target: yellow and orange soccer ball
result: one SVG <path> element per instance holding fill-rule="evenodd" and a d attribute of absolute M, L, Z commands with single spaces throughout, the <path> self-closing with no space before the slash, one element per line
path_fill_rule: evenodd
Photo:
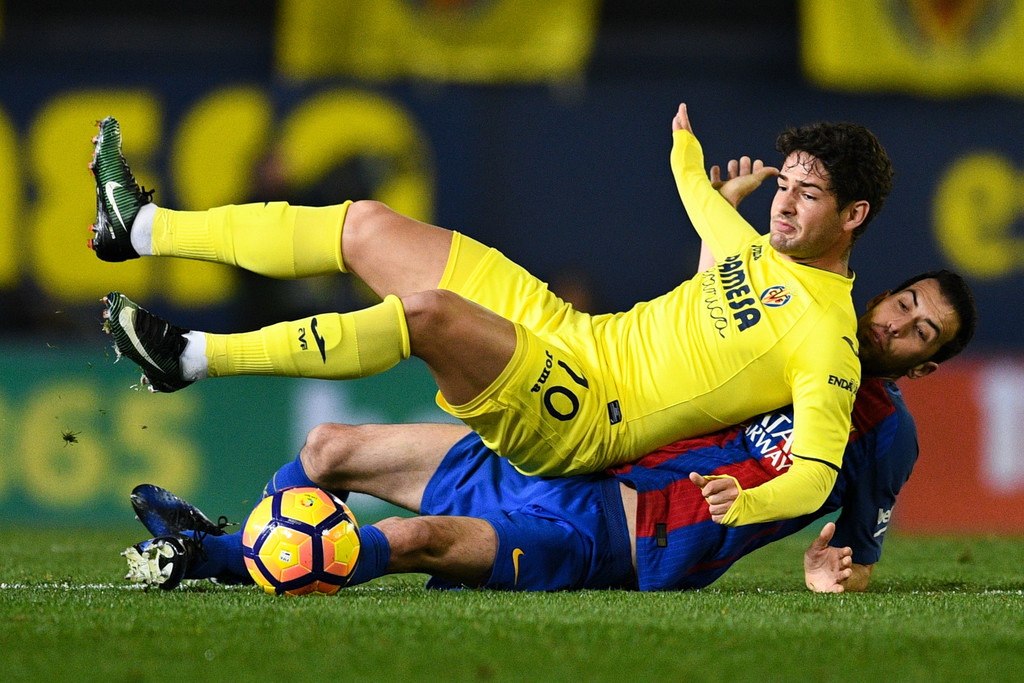
<path fill-rule="evenodd" d="M 267 593 L 294 595 L 315 593 L 332 594 L 348 583 L 359 555 L 360 544 L 357 521 L 345 503 L 327 491 L 312 487 L 294 487 L 285 489 L 263 499 L 250 514 L 243 529 L 243 543 L 244 561 L 251 576 Z"/>

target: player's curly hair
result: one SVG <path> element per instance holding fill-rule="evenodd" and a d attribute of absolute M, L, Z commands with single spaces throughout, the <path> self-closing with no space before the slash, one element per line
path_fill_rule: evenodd
<path fill-rule="evenodd" d="M 874 135 L 862 125 L 845 122 L 820 122 L 797 127 L 790 127 L 780 133 L 776 141 L 776 149 L 786 158 L 794 152 L 804 152 L 816 158 L 828 173 L 831 183 L 830 190 L 836 195 L 838 207 L 844 207 L 853 201 L 866 200 L 869 204 L 869 211 L 863 222 L 853 231 L 852 237 L 854 242 L 881 209 L 892 188 L 893 167 L 885 149 Z"/>

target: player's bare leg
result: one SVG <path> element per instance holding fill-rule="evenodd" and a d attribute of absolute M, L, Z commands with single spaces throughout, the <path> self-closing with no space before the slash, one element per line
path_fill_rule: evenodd
<path fill-rule="evenodd" d="M 385 535 L 390 546 L 390 556 L 386 573 L 427 573 L 452 583 L 479 586 L 485 583 L 491 574 L 498 545 L 497 534 L 489 523 L 481 519 L 465 517 L 428 516 L 412 518 L 388 518 L 374 525 Z"/>
<path fill-rule="evenodd" d="M 400 297 L 438 287 L 446 267 L 452 242 L 452 231 L 427 224 L 399 214 L 384 204 L 373 201 L 357 201 L 349 206 L 341 235 L 341 250 L 345 268 L 360 277 L 378 295 L 396 294 Z"/>
<path fill-rule="evenodd" d="M 452 405 L 461 405 L 474 399 L 490 386 L 512 359 L 518 341 L 514 324 L 483 307 L 449 291 L 431 290 L 414 294 L 403 298 L 412 354 L 426 362 L 442 395 Z"/>
<path fill-rule="evenodd" d="M 319 486 L 328 490 L 344 490 L 365 493 L 412 511 L 419 512 L 425 487 L 452 446 L 469 432 L 466 426 L 451 424 L 352 425 L 324 423 L 311 430 L 300 453 L 301 462 L 307 476 Z"/>

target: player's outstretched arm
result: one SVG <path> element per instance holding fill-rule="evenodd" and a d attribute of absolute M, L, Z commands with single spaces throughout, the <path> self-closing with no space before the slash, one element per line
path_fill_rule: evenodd
<path fill-rule="evenodd" d="M 717 257 L 723 257 L 733 253 L 758 235 L 729 202 L 716 192 L 705 171 L 703 152 L 693 133 L 685 103 L 681 103 L 672 121 L 673 146 L 670 158 L 671 166 L 679 194 L 693 227 Z"/>
<path fill-rule="evenodd" d="M 830 522 L 825 525 L 806 551 L 804 557 L 805 583 L 811 591 L 827 593 L 840 593 L 847 589 L 858 590 L 846 584 L 853 575 L 852 551 L 850 547 L 837 548 L 828 545 L 835 532 L 835 524 Z"/>
<path fill-rule="evenodd" d="M 713 165 L 709 171 L 709 177 L 713 186 L 734 208 L 738 208 L 739 203 L 757 188 L 767 178 L 778 174 L 778 169 L 771 167 L 765 167 L 763 162 L 759 159 L 752 162 L 749 156 L 743 156 L 738 160 L 734 159 L 729 161 L 727 165 L 727 180 L 722 180 L 721 169 L 718 165 Z M 697 270 L 701 272 L 717 264 L 710 247 L 702 239 L 700 256 Z"/>

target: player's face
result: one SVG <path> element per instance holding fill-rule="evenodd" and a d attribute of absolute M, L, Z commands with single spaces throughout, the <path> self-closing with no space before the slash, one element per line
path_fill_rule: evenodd
<path fill-rule="evenodd" d="M 829 256 L 836 257 L 846 250 L 849 241 L 844 239 L 843 220 L 835 195 L 830 189 L 829 175 L 816 158 L 805 153 L 795 152 L 787 157 L 777 178 L 778 189 L 772 203 L 771 214 L 770 243 L 779 253 L 792 260 L 806 262 Z"/>
<path fill-rule="evenodd" d="M 955 310 L 942 294 L 937 280 L 930 278 L 915 283 L 902 291 L 880 295 L 869 304 L 869 310 L 858 321 L 858 337 L 863 376 L 889 378 L 927 374 L 935 367 L 933 363 L 922 372 L 921 368 L 928 365 L 927 360 L 943 345 L 955 336 L 960 323 Z"/>

